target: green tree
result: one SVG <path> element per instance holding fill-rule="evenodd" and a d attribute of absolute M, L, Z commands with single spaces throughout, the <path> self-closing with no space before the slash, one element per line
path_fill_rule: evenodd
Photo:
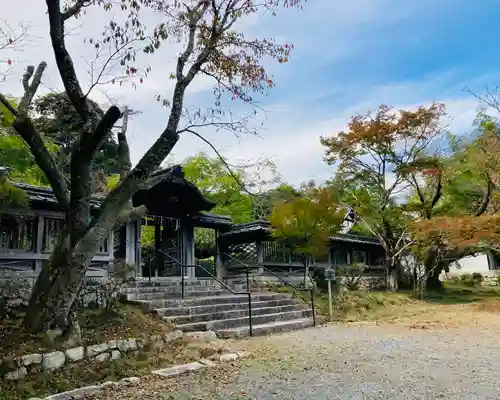
<path fill-rule="evenodd" d="M 30 331 L 38 332 L 56 326 L 68 333 L 76 322 L 73 311 L 75 302 L 83 286 L 86 272 L 99 247 L 113 228 L 144 213 L 146 209 L 130 210 L 131 197 L 140 189 L 154 183 L 150 176 L 173 150 L 181 134 L 196 132 L 197 127 L 210 125 L 238 133 L 251 132 L 244 120 L 235 122 L 222 108 L 222 98 L 226 93 L 234 100 L 240 100 L 252 105 L 254 93 L 263 93 L 275 84 L 263 65 L 266 58 L 282 63 L 288 61 L 292 46 L 276 44 L 274 39 L 257 38 L 249 39 L 239 30 L 243 21 L 261 12 L 277 12 L 279 6 L 292 7 L 300 5 L 300 0 L 266 0 L 259 2 L 244 0 L 200 0 L 182 4 L 176 2 L 166 10 L 166 3 L 147 0 L 124 0 L 119 7 L 127 13 L 121 24 L 113 18 L 103 31 L 98 30 L 98 37 L 87 41 L 101 54 L 111 54 L 111 64 L 121 66 L 125 71 L 121 76 L 136 77 L 140 83 L 145 77 L 136 75 L 138 49 L 147 54 L 155 53 L 165 39 L 177 39 L 183 47 L 171 76 L 174 86 L 172 93 L 158 95 L 157 99 L 168 107 L 168 123 L 158 132 L 158 138 L 134 167 L 122 172 L 121 182 L 108 194 L 97 215 L 91 215 L 90 200 L 93 185 L 92 166 L 98 152 L 109 136 L 114 124 L 123 116 L 118 106 L 112 106 L 101 116 L 89 100 L 88 93 L 99 81 L 103 74 L 96 74 L 98 82 L 93 82 L 89 90 L 83 88 L 65 41 L 65 29 L 71 20 L 82 17 L 85 7 L 103 7 L 105 12 L 112 8 L 112 3 L 89 0 L 73 0 L 63 4 L 58 0 L 46 0 L 52 46 L 57 66 L 67 96 L 83 122 L 72 150 L 69 165 L 69 186 L 64 173 L 48 150 L 30 115 L 29 110 L 47 64 L 42 61 L 37 68 L 29 66 L 22 80 L 24 94 L 17 109 L 8 104 L 4 96 L 0 96 L 1 101 L 15 117 L 13 127 L 24 140 L 48 180 L 61 207 L 66 214 L 67 225 L 50 260 L 38 276 L 30 302 L 25 324 Z M 186 91 L 196 77 L 202 75 L 214 80 L 216 100 L 205 114 L 206 106 L 193 114 L 184 105 Z M 159 25 L 146 27 L 141 21 L 144 10 L 157 13 Z M 120 156 L 120 166 L 128 165 Z M 193 118 L 183 119 L 188 114 Z"/>
<path fill-rule="evenodd" d="M 0 166 L 8 169 L 8 173 L 11 180 L 41 186 L 47 186 L 48 182 L 40 168 L 38 166 L 32 154 L 21 137 L 15 134 L 11 127 L 14 120 L 12 115 L 3 104 L 0 104 Z M 57 150 L 57 146 L 49 142 L 48 147 L 49 151 L 54 152 Z M 17 102 L 13 99 L 9 99 L 9 104 L 13 107 L 17 107 Z"/>
<path fill-rule="evenodd" d="M 338 233 L 345 213 L 339 206 L 338 199 L 336 193 L 330 189 L 324 188 L 317 188 L 287 201 L 283 201 L 276 204 L 269 218 L 273 231 L 273 237 L 302 256 L 305 272 L 304 286 L 307 282 L 311 257 L 315 255 L 322 255 L 327 252 L 329 244 L 329 237 Z"/>
<path fill-rule="evenodd" d="M 227 161 L 217 157 L 210 158 L 204 153 L 198 153 L 197 155 L 190 157 L 183 161 L 183 168 L 186 179 L 196 185 L 205 196 L 216 204 L 212 212 L 219 214 L 230 216 L 236 224 L 252 220 L 252 200 L 250 194 L 245 191 L 246 180 L 245 171 L 241 168 L 228 168 Z"/>
<path fill-rule="evenodd" d="M 32 120 L 37 130 L 43 135 L 45 140 L 49 140 L 54 143 L 59 147 L 56 157 L 59 166 L 66 174 L 70 174 L 70 166 L 72 146 L 78 138 L 79 133 L 84 127 L 85 122 L 82 117 L 75 108 L 65 92 L 47 94 L 34 100 L 32 107 L 32 111 L 37 117 Z M 118 144 L 114 135 L 110 134 L 105 139 L 96 153 L 91 167 L 95 170 L 101 170 L 107 175 L 119 172 Z M 95 113 L 98 118 L 104 117 L 104 110 L 95 102 L 90 99 L 87 99 L 89 106 Z"/>
<path fill-rule="evenodd" d="M 325 146 L 327 163 L 333 165 L 338 163 L 338 186 L 343 192 L 343 200 L 349 205 L 354 206 L 356 212 L 367 229 L 380 240 L 386 254 L 386 264 L 390 271 L 389 287 L 396 291 L 401 258 L 412 243 L 408 233 L 407 221 L 411 218 L 401 205 L 402 195 L 409 185 L 418 184 L 418 177 L 429 167 L 426 161 L 428 149 L 435 139 L 441 135 L 440 119 L 444 114 L 444 105 L 434 104 L 428 107 L 421 106 L 416 111 L 402 110 L 396 111 L 383 105 L 374 113 L 363 114 L 352 117 L 348 125 L 348 129 L 330 137 L 321 137 L 321 143 Z M 441 195 L 439 190 L 430 201 L 433 207 Z M 428 200 L 424 198 L 421 204 L 423 210 L 429 206 Z"/>

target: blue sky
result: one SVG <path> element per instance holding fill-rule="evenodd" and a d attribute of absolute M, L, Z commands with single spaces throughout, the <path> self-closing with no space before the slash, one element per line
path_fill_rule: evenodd
<path fill-rule="evenodd" d="M 448 105 L 452 128 L 459 132 L 468 131 L 478 102 L 462 89 L 467 86 L 480 93 L 486 85 L 494 86 L 500 83 L 500 56 L 495 26 L 500 19 L 500 2 L 492 0 L 419 0 L 396 1 L 392 0 L 309 0 L 302 10 L 283 10 L 277 17 L 265 16 L 254 19 L 241 28 L 248 36 L 257 35 L 275 37 L 277 41 L 295 44 L 295 49 L 289 63 L 282 65 L 265 63 L 277 84 L 261 102 L 267 111 L 264 128 L 259 137 L 234 137 L 226 133 L 206 132 L 207 136 L 232 162 L 255 160 L 261 155 L 274 158 L 284 179 L 292 183 L 310 179 L 321 181 L 332 175 L 332 168 L 323 163 L 319 136 L 335 133 L 343 128 L 352 114 L 373 109 L 382 103 L 397 107 L 414 107 L 420 104 L 441 101 Z M 175 52 L 168 48 L 149 62 L 154 70 L 144 85 L 135 90 L 129 87 L 104 89 L 120 104 L 128 104 L 144 112 L 131 121 L 130 136 L 133 157 L 136 162 L 163 128 L 168 114 L 153 100 L 156 92 L 170 97 L 171 83 L 166 79 L 172 68 Z M 18 61 L 20 66 L 46 59 L 50 68 L 45 77 L 46 86 L 56 89 L 61 86 L 50 50 L 44 4 L 41 0 L 35 6 L 31 0 L 20 0 L 8 11 L 7 19 L 13 23 L 21 18 L 31 21 L 38 37 Z M 210 82 L 200 80 L 187 96 L 187 104 L 201 106 L 212 101 Z M 183 137 L 173 153 L 177 160 L 201 150 L 211 151 L 201 141 L 189 136 Z M 94 31 L 106 20 L 88 16 L 82 28 L 82 35 L 87 31 Z M 72 54 L 81 55 L 81 36 L 71 37 Z M 19 80 L 13 79 L 5 84 L 5 90 L 19 95 Z M 84 81 L 84 65 L 79 58 L 74 60 Z M 95 92 L 94 99 L 105 101 L 103 93 Z M 234 104 L 237 112 L 243 108 Z"/>

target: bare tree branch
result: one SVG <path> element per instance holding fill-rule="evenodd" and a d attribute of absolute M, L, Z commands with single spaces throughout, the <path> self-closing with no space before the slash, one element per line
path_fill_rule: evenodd
<path fill-rule="evenodd" d="M 52 45 L 58 68 L 60 74 L 68 97 L 77 111 L 85 122 L 91 117 L 88 103 L 84 95 L 77 77 L 72 58 L 67 49 L 65 44 L 64 33 L 64 18 L 60 8 L 60 0 L 46 0 L 48 9 L 50 29 L 50 34 Z M 78 1 L 75 5 L 81 8 L 86 1 Z"/>
<path fill-rule="evenodd" d="M 18 109 L 18 113 L 26 115 L 29 107 L 40 84 L 42 75 L 47 65 L 45 62 L 41 62 L 37 68 L 33 77 L 34 68 L 33 66 L 28 66 L 22 80 L 25 92 L 20 102 Z M 30 85 L 29 81 L 33 75 L 32 83 Z"/>
<path fill-rule="evenodd" d="M 62 20 L 65 21 L 76 15 L 80 12 L 82 8 L 89 6 L 95 3 L 95 0 L 77 0 L 72 6 L 68 7 L 65 11 L 61 13 Z"/>
<path fill-rule="evenodd" d="M 123 181 L 130 172 L 132 166 L 129 147 L 127 139 L 126 134 L 128 127 L 128 120 L 131 110 L 126 106 L 123 112 L 122 126 L 118 134 L 118 155 L 120 162 L 120 181 Z"/>
<path fill-rule="evenodd" d="M 480 205 L 474 214 L 477 217 L 482 215 L 487 209 L 493 193 L 494 187 L 494 185 L 489 175 L 488 173 L 486 178 L 487 184 L 487 188 Z"/>

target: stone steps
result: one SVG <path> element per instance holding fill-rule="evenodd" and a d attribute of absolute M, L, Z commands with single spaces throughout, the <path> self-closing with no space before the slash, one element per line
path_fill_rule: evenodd
<path fill-rule="evenodd" d="M 151 310 L 161 316 L 175 317 L 176 316 L 184 316 L 202 314 L 210 314 L 232 310 L 235 311 L 248 309 L 247 303 L 228 303 L 224 304 L 216 304 L 185 307 L 160 308 Z M 252 308 L 279 307 L 296 304 L 295 299 L 283 299 L 281 300 L 255 301 L 252 304 Z"/>
<path fill-rule="evenodd" d="M 179 278 L 175 280 L 158 278 L 155 278 L 150 281 L 146 279 L 139 279 L 129 286 L 129 288 L 141 288 L 164 287 L 171 287 L 175 286 L 180 287 L 182 280 Z M 208 286 L 219 287 L 221 286 L 212 279 L 189 279 L 189 278 L 185 280 L 185 287 L 193 287 Z"/>
<path fill-rule="evenodd" d="M 301 319 L 275 321 L 277 322 L 263 324 L 253 325 L 252 329 L 254 336 L 261 336 L 276 333 L 302 329 L 314 326 L 313 318 L 303 318 Z M 244 326 L 234 328 L 218 330 L 217 333 L 218 337 L 226 339 L 235 338 L 242 338 L 250 335 L 250 330 L 248 325 Z"/>
<path fill-rule="evenodd" d="M 245 308 L 238 309 L 236 310 L 232 309 L 225 311 L 216 310 L 215 312 L 200 314 L 180 315 L 164 317 L 165 320 L 179 326 L 186 324 L 190 324 L 201 323 L 210 321 L 225 320 L 244 317 L 248 317 L 249 313 L 248 307 L 245 303 Z M 289 305 L 280 306 L 260 307 L 252 306 L 252 315 L 253 317 L 293 311 L 304 311 L 304 306 L 300 304 L 291 304 Z"/>
<path fill-rule="evenodd" d="M 121 294 L 137 294 L 160 293 L 174 293 L 181 294 L 182 290 L 180 283 L 179 285 L 166 286 L 152 287 L 128 287 L 121 289 Z M 212 285 L 213 286 L 205 285 L 198 286 L 186 286 L 185 289 L 186 292 L 196 292 L 211 291 L 226 290 L 219 285 L 218 286 Z"/>
<path fill-rule="evenodd" d="M 191 307 L 205 305 L 223 304 L 234 303 L 232 304 L 248 303 L 248 297 L 246 294 L 242 295 L 226 295 L 202 297 L 197 297 L 181 299 L 173 299 L 139 300 L 134 300 L 130 302 L 141 306 L 147 310 L 176 307 Z M 252 302 L 262 301 L 281 300 L 287 298 L 291 299 L 292 295 L 285 295 L 279 294 L 268 293 L 264 294 L 252 294 Z"/>
<path fill-rule="evenodd" d="M 129 300 L 156 300 L 179 299 L 181 296 L 181 292 L 171 292 L 157 291 L 159 292 L 139 293 L 127 294 Z M 224 290 L 190 290 L 186 290 L 184 294 L 185 298 L 207 297 L 216 296 L 227 295 L 231 295 L 231 292 Z"/>
<path fill-rule="evenodd" d="M 249 326 L 249 319 L 248 315 L 243 317 L 199 322 L 176 325 L 177 328 L 185 332 L 204 331 L 212 330 L 216 332 L 228 329 Z M 277 312 L 277 313 L 252 316 L 252 324 L 259 325 L 270 324 L 279 321 L 284 321 L 302 319 L 312 317 L 312 310 L 298 310 L 300 311 Z"/>
<path fill-rule="evenodd" d="M 181 287 L 180 282 L 157 282 L 153 285 L 137 285 L 123 289 L 122 294 L 128 301 L 160 316 L 166 321 L 173 323 L 177 328 L 185 332 L 207 331 L 211 330 L 216 332 L 220 337 L 227 338 L 249 336 L 249 325 L 248 295 L 244 294 L 234 295 L 212 280 L 191 280 L 185 283 L 185 299 L 181 299 Z M 281 294 L 269 292 L 252 292 L 251 296 L 252 304 L 252 322 L 254 335 L 260 335 L 303 328 L 313 325 L 312 310 L 304 304 L 289 294 Z"/>

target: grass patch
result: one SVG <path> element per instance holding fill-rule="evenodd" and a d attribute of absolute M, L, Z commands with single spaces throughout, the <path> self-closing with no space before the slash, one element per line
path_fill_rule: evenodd
<path fill-rule="evenodd" d="M 222 352 L 222 348 L 199 343 L 188 343 L 182 339 L 171 343 L 166 347 L 156 350 L 137 352 L 121 359 L 102 362 L 87 360 L 68 365 L 63 369 L 51 372 L 41 372 L 21 381 L 1 381 L 0 400 L 18 400 L 33 397 L 41 397 L 93 384 L 98 384 L 107 381 L 113 381 L 132 376 L 142 376 L 148 374 L 153 370 L 197 360 L 201 358 L 208 357 L 213 354 Z"/>
<path fill-rule="evenodd" d="M 444 305 L 473 304 L 479 305 L 477 309 L 485 311 L 500 310 L 500 290 L 496 288 L 480 287 L 472 287 L 456 283 L 446 283 L 443 292 L 428 292 L 423 300 L 417 299 L 411 291 L 391 292 L 375 291 L 369 292 L 353 291 L 342 294 L 333 293 L 333 314 L 331 321 L 343 322 L 364 321 L 387 320 L 423 313 L 431 308 Z M 329 314 L 328 295 L 323 292 L 316 290 L 315 295 L 316 309 L 317 313 L 328 318 Z M 292 294 L 310 306 L 311 302 L 309 292 L 298 292 L 287 286 L 279 286 L 272 289 L 277 292 Z"/>
<path fill-rule="evenodd" d="M 468 286 L 461 283 L 446 282 L 445 284 L 444 291 L 440 292 L 430 292 L 426 294 L 425 301 L 438 304 L 463 304 L 500 300 L 500 290 L 494 287 Z"/>
<path fill-rule="evenodd" d="M 132 337 L 139 337 L 144 334 L 153 335 L 166 333 L 172 330 L 172 326 L 151 314 L 145 314 L 140 308 L 130 305 L 121 305 L 116 309 L 107 311 L 101 310 L 85 310 L 77 315 L 82 331 L 82 344 L 87 345 L 103 343 L 115 339 L 120 339 Z M 32 353 L 40 353 L 58 350 L 71 347 L 60 338 L 52 340 L 46 333 L 32 334 L 23 331 L 21 314 L 17 320 L 7 320 L 0 324 L 0 357 L 25 355 Z"/>

